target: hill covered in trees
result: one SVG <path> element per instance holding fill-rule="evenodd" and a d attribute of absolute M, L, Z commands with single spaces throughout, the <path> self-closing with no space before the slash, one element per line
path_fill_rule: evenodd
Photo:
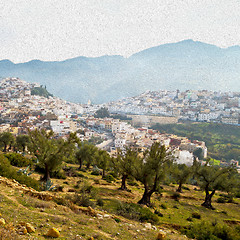
<path fill-rule="evenodd" d="M 44 89 L 41 85 L 40 87 L 35 87 L 31 89 L 31 95 L 35 95 L 42 96 L 44 97 L 49 98 L 50 95 L 52 98 L 53 94 L 52 94 L 47 91 L 46 86 Z"/>
<path fill-rule="evenodd" d="M 195 161 L 193 166 L 179 165 L 175 163 L 172 153 L 163 145 L 156 142 L 142 154 L 132 147 L 123 152 L 119 151 L 116 156 L 112 156 L 88 142 L 81 142 L 75 133 L 71 133 L 66 139 L 56 138 L 53 132 L 35 129 L 26 135 L 20 135 L 15 138 L 10 132 L 0 133 L 0 172 L 1 196 L 0 207 L 1 211 L 0 238 L 5 239 L 18 239 L 18 234 L 22 234 L 30 218 L 35 230 L 30 234 L 37 239 L 44 239 L 49 228 L 53 226 L 60 230 L 60 239 L 136 239 L 154 239 L 158 240 L 173 239 L 188 239 L 233 240 L 240 239 L 239 198 L 240 176 L 233 166 L 225 167 L 214 166 L 208 161 L 204 166 Z M 41 216 L 45 216 L 48 220 L 40 223 Z M 19 183 L 26 184 L 21 187 Z M 18 211 L 13 211 L 17 207 Z"/>
<path fill-rule="evenodd" d="M 205 141 L 208 149 L 208 155 L 213 158 L 219 160 L 224 160 L 229 161 L 233 159 L 240 161 L 240 127 L 232 125 L 211 123 L 183 123 L 181 124 L 171 124 L 161 125 L 157 124 L 153 126 L 153 129 L 163 132 L 175 134 L 179 136 L 183 136 L 188 138 L 191 140 L 196 140 Z"/>

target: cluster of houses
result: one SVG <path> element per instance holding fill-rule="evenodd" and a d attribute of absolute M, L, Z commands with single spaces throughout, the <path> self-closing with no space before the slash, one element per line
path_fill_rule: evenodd
<path fill-rule="evenodd" d="M 163 144 L 168 148 L 173 151 L 178 163 L 184 163 L 190 165 L 192 164 L 194 157 L 194 153 L 196 149 L 201 149 L 203 158 L 207 158 L 207 148 L 204 141 L 195 141 L 191 142 L 188 138 L 184 137 L 180 137 L 172 134 L 161 133 L 155 130 L 145 127 L 138 128 L 134 128 L 131 124 L 126 121 L 120 121 L 119 119 L 107 118 L 101 119 L 91 116 L 86 119 L 86 123 L 87 127 L 91 127 L 93 129 L 99 129 L 107 131 L 111 133 L 113 138 L 112 144 L 108 144 L 108 149 L 112 156 L 119 150 L 125 151 L 126 147 L 138 149 L 141 152 L 145 151 L 145 150 L 150 148 L 153 143 L 157 141 Z M 94 132 L 94 130 L 91 131 Z"/>
<path fill-rule="evenodd" d="M 142 115 L 157 115 L 162 116 L 175 117 L 176 121 L 181 120 L 212 122 L 216 122 L 228 124 L 234 124 L 236 125 L 240 123 L 240 92 L 226 92 L 202 90 L 191 91 L 189 90 L 182 92 L 178 90 L 174 91 L 160 90 L 162 91 L 147 91 L 135 97 L 126 98 L 115 102 L 111 102 L 105 105 L 109 110 L 111 112 L 118 113 Z"/>
<path fill-rule="evenodd" d="M 53 130 L 58 137 L 65 137 L 71 132 L 77 132 L 78 137 L 83 141 L 90 141 L 97 139 L 97 147 L 108 150 L 113 156 L 119 149 L 123 151 L 127 147 L 132 147 L 137 148 L 140 152 L 150 148 L 153 143 L 157 141 L 163 144 L 168 148 L 172 150 L 178 162 L 181 163 L 192 164 L 194 157 L 194 153 L 197 149 L 201 149 L 203 157 L 207 158 L 207 148 L 204 142 L 200 141 L 191 141 L 185 137 L 181 137 L 171 134 L 161 133 L 146 126 L 137 127 L 133 127 L 134 123 L 140 121 L 138 116 L 132 115 L 132 122 L 111 118 L 95 118 L 94 114 L 102 105 L 92 105 L 89 103 L 85 105 L 68 102 L 59 98 L 50 96 L 48 98 L 41 96 L 31 94 L 31 89 L 35 87 L 41 87 L 36 83 L 28 83 L 17 78 L 5 78 L 0 83 L 0 133 L 7 131 L 15 135 L 26 134 L 29 130 L 44 128 L 48 130 Z M 171 102 L 175 101 L 180 107 L 187 103 L 193 107 L 194 100 L 200 102 L 203 109 L 203 103 L 207 102 L 209 104 L 213 101 L 219 101 L 220 97 L 230 98 L 228 95 L 223 95 L 219 93 L 219 97 L 212 98 L 214 93 L 206 91 L 200 91 L 192 93 L 184 92 L 185 93 L 175 92 L 163 91 L 161 92 L 147 92 L 138 97 L 126 99 L 112 105 L 107 105 L 110 110 L 117 112 L 126 112 L 123 105 L 127 105 L 133 109 L 138 105 L 145 105 L 145 109 L 151 109 L 156 112 L 156 108 L 166 108 L 166 113 L 164 117 L 160 116 L 156 116 L 146 117 L 140 116 L 145 122 L 157 121 L 173 122 L 177 121 L 173 115 L 173 110 L 177 107 Z M 216 108 L 222 109 L 221 112 L 226 112 L 226 107 L 231 107 L 231 111 L 239 108 L 232 105 L 237 106 L 236 99 L 236 95 L 232 94 L 231 100 L 224 104 L 219 102 Z M 184 107 L 178 110 L 178 112 L 184 112 Z M 172 109 L 172 113 L 168 113 L 168 108 Z M 195 102 L 195 108 L 199 104 Z"/>

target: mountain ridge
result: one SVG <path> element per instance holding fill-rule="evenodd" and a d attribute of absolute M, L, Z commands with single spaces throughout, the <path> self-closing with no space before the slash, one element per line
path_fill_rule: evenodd
<path fill-rule="evenodd" d="M 55 95 L 70 101 L 76 102 L 85 103 L 90 99 L 93 103 L 100 103 L 112 101 L 124 97 L 129 97 L 140 93 L 146 90 L 155 90 L 162 89 L 173 90 L 178 89 L 183 90 L 190 89 L 197 90 L 202 89 L 230 91 L 234 91 L 240 88 L 240 46 L 236 45 L 228 48 L 221 48 L 214 45 L 188 39 L 175 43 L 169 43 L 146 49 L 134 54 L 127 58 L 120 55 L 106 55 L 98 57 L 87 57 L 81 56 L 60 61 L 43 61 L 36 59 L 22 63 L 14 63 L 6 59 L 0 61 L 0 77 L 18 77 L 29 82 L 38 82 L 43 85 L 46 85 L 49 91 Z"/>

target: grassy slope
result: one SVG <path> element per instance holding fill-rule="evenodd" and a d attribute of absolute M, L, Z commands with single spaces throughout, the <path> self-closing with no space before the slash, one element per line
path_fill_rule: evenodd
<path fill-rule="evenodd" d="M 157 226 L 158 230 L 145 230 L 142 223 L 131 220 L 118 216 L 120 223 L 115 222 L 114 217 L 100 219 L 87 215 L 74 212 L 66 206 L 59 205 L 52 201 L 44 201 L 28 196 L 17 190 L 0 184 L 1 188 L 0 199 L 0 212 L 7 223 L 15 225 L 19 222 L 31 222 L 37 229 L 36 233 L 31 234 L 32 239 L 45 239 L 44 235 L 51 226 L 55 227 L 61 231 L 61 239 L 88 239 L 92 236 L 96 239 L 135 239 L 136 235 L 140 239 L 156 239 L 157 232 L 162 229 L 167 232 L 168 239 L 187 239 L 173 229 L 174 226 L 185 226 L 190 223 L 186 220 L 194 212 L 200 213 L 201 219 L 213 222 L 215 221 L 222 222 L 227 219 L 236 220 L 240 220 L 240 207 L 239 209 L 240 200 L 237 198 L 237 204 L 229 203 L 221 204 L 216 202 L 217 196 L 215 196 L 213 205 L 218 209 L 214 211 L 201 207 L 204 196 L 202 192 L 194 190 L 192 186 L 189 186 L 190 190 L 185 190 L 178 202 L 170 197 L 177 187 L 174 185 L 164 187 L 162 198 L 154 194 L 153 199 L 156 209 L 162 213 L 164 217 L 159 217 L 159 224 Z M 119 182 L 110 184 L 103 180 L 98 176 L 93 176 L 88 173 L 83 173 L 86 179 L 98 189 L 98 195 L 104 200 L 104 207 L 95 207 L 104 215 L 107 211 L 112 217 L 116 211 L 116 203 L 120 201 L 136 203 L 140 198 L 143 191 L 141 186 L 130 187 L 131 192 L 118 191 Z M 58 195 L 74 194 L 67 191 L 74 188 L 79 178 L 70 177 L 66 180 L 53 180 L 55 184 L 59 184 L 64 186 L 64 193 L 55 193 Z M 201 221 L 193 218 L 193 222 Z M 163 209 L 162 204 L 166 205 L 166 209 Z M 99 184 L 95 184 L 96 180 L 99 180 Z"/>

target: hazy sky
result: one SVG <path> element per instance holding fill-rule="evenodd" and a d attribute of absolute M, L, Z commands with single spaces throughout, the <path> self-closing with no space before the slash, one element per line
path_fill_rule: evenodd
<path fill-rule="evenodd" d="M 175 42 L 186 39 L 191 39 L 214 44 L 221 47 L 226 47 L 234 45 L 240 45 L 240 0 L 0 0 L 0 59 L 9 59 L 15 62 L 22 62 L 34 59 L 49 60 L 61 60 L 78 56 L 87 56 L 91 57 L 114 54 L 127 56 L 144 49 L 166 43 Z"/>

